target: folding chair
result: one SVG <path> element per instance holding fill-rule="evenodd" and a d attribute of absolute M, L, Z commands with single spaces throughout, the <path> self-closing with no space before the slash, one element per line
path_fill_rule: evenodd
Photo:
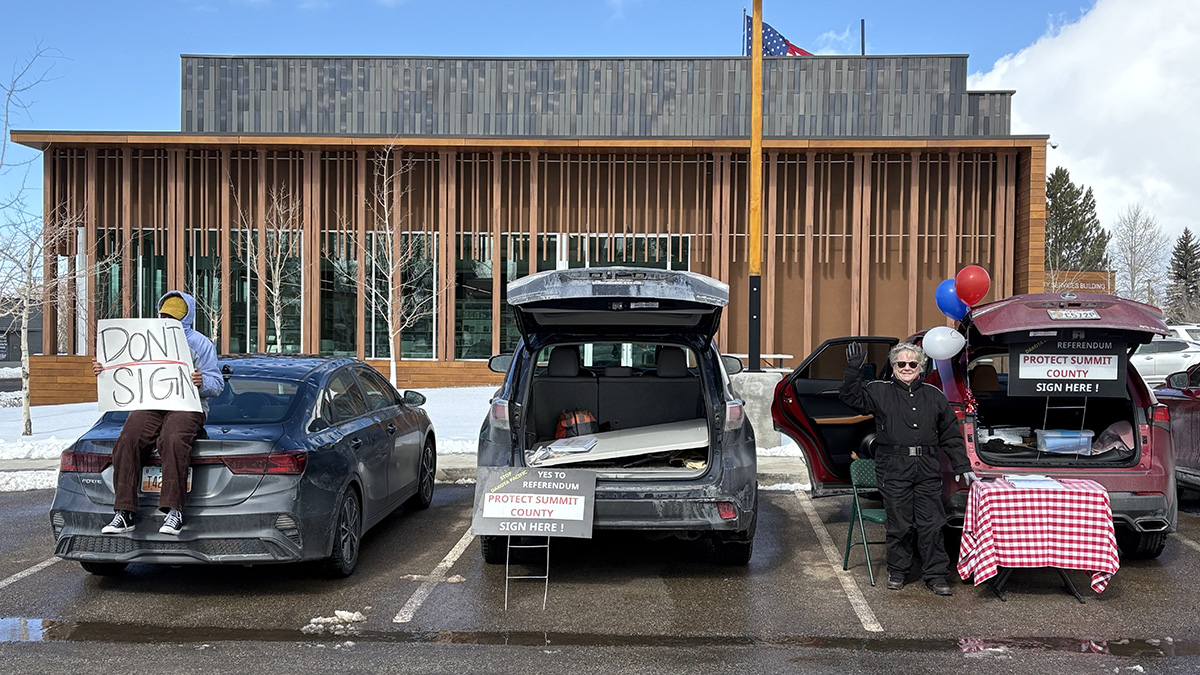
<path fill-rule="evenodd" d="M 851 515 L 843 565 L 843 570 L 847 570 L 850 554 L 854 546 L 863 546 L 871 586 L 875 583 L 868 544 L 885 544 L 885 541 L 868 541 L 864 521 L 880 524 L 886 523 L 886 510 L 881 508 L 861 508 L 859 500 L 859 489 L 876 489 L 876 480 L 875 459 L 859 459 L 852 462 L 850 468 L 853 498 Z M 851 541 L 856 525 L 860 533 L 861 541 Z"/>

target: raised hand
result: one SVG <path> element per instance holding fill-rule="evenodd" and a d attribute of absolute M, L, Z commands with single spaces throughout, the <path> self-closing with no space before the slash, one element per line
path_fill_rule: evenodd
<path fill-rule="evenodd" d="M 848 344 L 846 352 L 848 365 L 855 368 L 861 367 L 865 360 L 865 356 L 861 344 L 855 342 Z"/>

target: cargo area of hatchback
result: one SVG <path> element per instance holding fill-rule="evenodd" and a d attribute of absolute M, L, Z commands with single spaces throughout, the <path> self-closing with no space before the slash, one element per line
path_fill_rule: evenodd
<path fill-rule="evenodd" d="M 669 344 L 645 344 L 622 342 L 598 342 L 579 344 L 560 344 L 543 348 L 531 377 L 528 398 L 524 405 L 523 452 L 526 465 L 595 469 L 600 477 L 613 479 L 694 478 L 705 475 L 711 462 L 711 426 L 696 354 L 685 346 Z"/>
<path fill-rule="evenodd" d="M 973 358 L 968 369 L 968 380 L 976 402 L 976 452 L 980 460 L 994 467 L 1030 468 L 1059 466 L 1108 468 L 1132 466 L 1138 462 L 1137 409 L 1129 397 L 1093 397 L 1054 393 L 1038 396 L 1013 396 L 1008 390 L 1009 353 L 995 353 Z"/>

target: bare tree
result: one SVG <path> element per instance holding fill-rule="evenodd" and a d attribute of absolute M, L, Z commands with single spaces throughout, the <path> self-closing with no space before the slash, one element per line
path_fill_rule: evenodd
<path fill-rule="evenodd" d="M 18 168 L 26 168 L 36 159 L 36 155 L 22 161 L 14 161 L 9 152 L 9 137 L 14 119 L 19 116 L 28 116 L 31 104 L 28 97 L 37 86 L 50 79 L 50 73 L 53 67 L 53 60 L 62 56 L 57 50 L 45 47 L 40 42 L 35 44 L 34 50 L 25 58 L 16 62 L 12 69 L 10 78 L 5 82 L 0 83 L 0 90 L 3 94 L 3 115 L 0 119 L 2 130 L 0 137 L 0 178 L 9 175 Z M 22 187 L 11 194 L 0 195 L 0 209 L 5 210 L 22 206 L 25 188 L 22 182 Z"/>
<path fill-rule="evenodd" d="M 1128 205 L 1117 219 L 1109 243 L 1109 258 L 1116 274 L 1117 295 L 1153 304 L 1160 302 L 1164 296 L 1164 269 L 1170 244 L 1154 216 L 1147 212 L 1140 203 Z"/>
<path fill-rule="evenodd" d="M 358 286 L 357 267 L 345 263 L 351 257 L 364 267 L 365 282 L 363 289 L 366 312 L 382 315 L 388 338 L 389 380 L 397 387 L 397 362 L 400 356 L 401 333 L 432 313 L 435 294 L 434 264 L 426 234 L 409 232 L 409 214 L 399 207 L 410 188 L 403 176 L 412 170 L 412 162 L 393 144 L 376 151 L 372 159 L 373 179 L 368 199 L 368 223 L 364 237 L 344 218 L 339 218 L 339 231 L 326 255 L 337 275 L 346 283 Z"/>
<path fill-rule="evenodd" d="M 265 222 L 256 225 L 248 209 L 243 209 L 235 191 L 233 195 L 239 226 L 235 237 L 236 255 L 246 266 L 249 278 L 255 281 L 259 292 L 264 295 L 270 330 L 277 348 L 282 349 L 281 332 L 283 317 L 286 310 L 301 303 L 302 275 L 299 261 L 302 250 L 302 204 L 288 187 L 273 186 L 268 188 L 265 209 Z"/>
<path fill-rule="evenodd" d="M 22 435 L 32 435 L 30 408 L 30 355 L 29 330 L 30 320 L 37 311 L 56 304 L 61 313 L 75 311 L 75 298 L 67 293 L 68 288 L 82 288 L 84 293 L 95 293 L 95 281 L 121 263 L 122 251 L 114 251 L 105 257 L 90 257 L 85 254 L 86 244 L 79 235 L 87 205 L 71 210 L 65 203 L 47 215 L 45 221 L 23 208 L 23 201 L 17 200 L 4 210 L 5 219 L 0 225 L 0 316 L 19 318 L 21 325 L 21 339 L 23 418 Z M 65 251 L 76 258 L 76 262 L 47 282 L 44 264 L 48 256 L 54 257 Z M 43 330 L 57 330 L 57 327 L 43 325 Z"/>
<path fill-rule="evenodd" d="M 197 317 L 202 316 L 208 320 L 209 329 L 206 334 L 215 345 L 220 349 L 221 312 L 220 301 L 222 278 L 221 256 L 217 255 L 213 259 L 213 268 L 203 273 L 193 270 L 191 275 L 185 280 L 185 290 L 194 298 Z"/>

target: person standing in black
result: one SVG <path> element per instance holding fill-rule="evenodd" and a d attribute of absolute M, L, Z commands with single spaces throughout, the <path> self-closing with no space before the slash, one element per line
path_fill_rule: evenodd
<path fill-rule="evenodd" d="M 912 562 L 914 539 L 924 563 L 923 576 L 926 586 L 937 595 L 948 596 L 953 594 L 946 580 L 950 565 L 942 534 L 946 520 L 942 499 L 942 479 L 938 456 L 939 450 L 948 456 L 955 473 L 965 478 L 968 485 L 977 479 L 970 469 L 956 415 L 941 390 L 920 380 L 927 358 L 922 348 L 911 342 L 902 342 L 891 349 L 888 359 L 892 367 L 892 379 L 863 383 L 862 368 L 865 358 L 861 345 L 852 342 L 847 349 L 847 366 L 839 393 L 842 401 L 859 412 L 873 415 L 876 425 L 875 453 L 877 480 L 886 511 L 886 554 L 889 590 L 901 590 L 905 584 Z"/>

